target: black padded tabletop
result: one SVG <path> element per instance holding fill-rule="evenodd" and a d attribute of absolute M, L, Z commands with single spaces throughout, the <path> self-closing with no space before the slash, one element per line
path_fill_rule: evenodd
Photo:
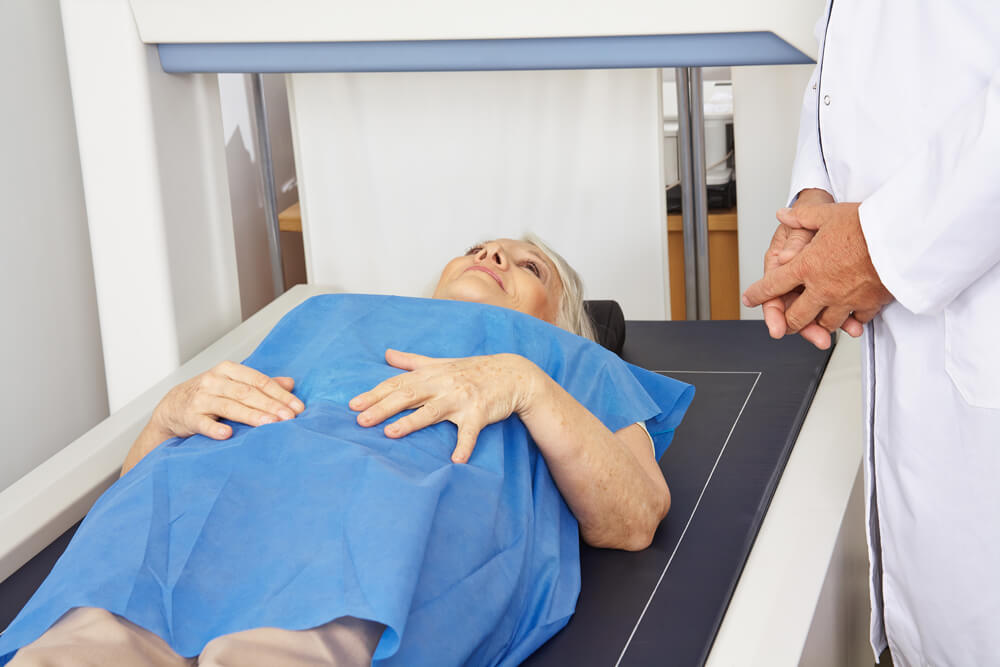
<path fill-rule="evenodd" d="M 649 549 L 636 553 L 581 547 L 582 587 L 576 614 L 568 625 L 524 664 L 533 666 L 596 665 L 701 665 L 705 660 L 830 354 L 817 350 L 797 337 L 772 341 L 761 322 L 720 322 L 628 322 L 623 357 L 633 363 L 695 385 L 696 397 L 660 463 L 672 492 L 672 507 Z M 74 527 L 0 585 L 0 629 L 6 626 L 46 575 L 66 545 Z"/>
<path fill-rule="evenodd" d="M 770 339 L 762 322 L 749 321 L 647 322 L 628 322 L 623 357 L 630 362 L 695 385 L 697 394 L 660 463 L 672 493 L 672 505 L 650 548 L 637 553 L 581 547 L 582 588 L 576 613 L 568 625 L 523 664 L 533 667 L 572 665 L 700 665 L 704 663 L 831 352 L 818 350 L 796 336 L 777 341 Z"/>

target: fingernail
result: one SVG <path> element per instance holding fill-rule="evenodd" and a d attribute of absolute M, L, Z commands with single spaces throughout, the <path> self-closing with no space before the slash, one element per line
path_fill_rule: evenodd
<path fill-rule="evenodd" d="M 269 415 L 264 415 L 259 418 L 258 423 L 261 425 L 275 423 L 275 418 Z"/>
<path fill-rule="evenodd" d="M 748 296 L 744 294 L 741 298 L 743 305 L 747 307 L 750 307 L 750 300 Z"/>
<path fill-rule="evenodd" d="M 393 435 L 397 435 L 400 431 L 400 427 L 396 424 L 392 424 L 387 426 L 386 430 L 388 434 Z"/>
<path fill-rule="evenodd" d="M 778 212 L 782 214 L 786 214 L 790 213 L 792 209 L 787 207 L 781 207 Z"/>
<path fill-rule="evenodd" d="M 296 412 L 302 412 L 305 408 L 304 403 L 297 399 L 293 399 L 290 404 L 291 408 Z"/>
<path fill-rule="evenodd" d="M 222 425 L 220 425 L 214 428 L 214 434 L 220 437 L 226 437 L 228 434 L 228 428 Z"/>
<path fill-rule="evenodd" d="M 278 410 L 278 416 L 283 420 L 288 420 L 293 419 L 295 415 L 290 409 L 286 408 L 282 408 Z"/>
<path fill-rule="evenodd" d="M 349 402 L 349 407 L 354 408 L 352 409 L 357 409 L 360 407 L 361 403 L 360 397 L 354 397 L 356 398 L 352 398 Z"/>

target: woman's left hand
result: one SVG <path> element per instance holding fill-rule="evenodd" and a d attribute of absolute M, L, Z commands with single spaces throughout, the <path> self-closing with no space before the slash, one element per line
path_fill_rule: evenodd
<path fill-rule="evenodd" d="M 404 410 L 417 408 L 414 412 L 384 427 L 384 433 L 391 438 L 400 438 L 428 426 L 448 420 L 458 427 L 457 445 L 451 457 L 454 463 L 466 463 L 473 452 L 480 431 L 486 426 L 523 411 L 529 406 L 539 368 L 527 359 L 516 354 L 501 354 L 460 358 L 435 358 L 389 349 L 384 357 L 389 365 L 409 372 L 385 380 L 372 389 L 353 398 L 348 407 L 361 412 L 356 419 L 364 427 L 375 426 Z"/>

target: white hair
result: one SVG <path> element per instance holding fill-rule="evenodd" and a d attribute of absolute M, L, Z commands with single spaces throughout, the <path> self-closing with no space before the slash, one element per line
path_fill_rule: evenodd
<path fill-rule="evenodd" d="M 584 292 L 582 280 L 578 274 L 561 255 L 557 253 L 536 235 L 532 233 L 527 233 L 520 239 L 535 246 L 549 259 L 556 269 L 562 285 L 562 290 L 555 324 L 573 333 L 593 341 L 597 342 L 597 337 L 591 320 L 584 307 Z"/>

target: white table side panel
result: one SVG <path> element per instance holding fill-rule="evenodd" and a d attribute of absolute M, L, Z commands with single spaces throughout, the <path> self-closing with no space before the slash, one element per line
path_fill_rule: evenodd
<path fill-rule="evenodd" d="M 710 667 L 736 665 L 798 665 L 844 521 L 858 517 L 845 517 L 863 455 L 864 440 L 860 361 L 861 349 L 859 341 L 841 336 L 828 364 L 736 588 L 706 664 Z"/>

